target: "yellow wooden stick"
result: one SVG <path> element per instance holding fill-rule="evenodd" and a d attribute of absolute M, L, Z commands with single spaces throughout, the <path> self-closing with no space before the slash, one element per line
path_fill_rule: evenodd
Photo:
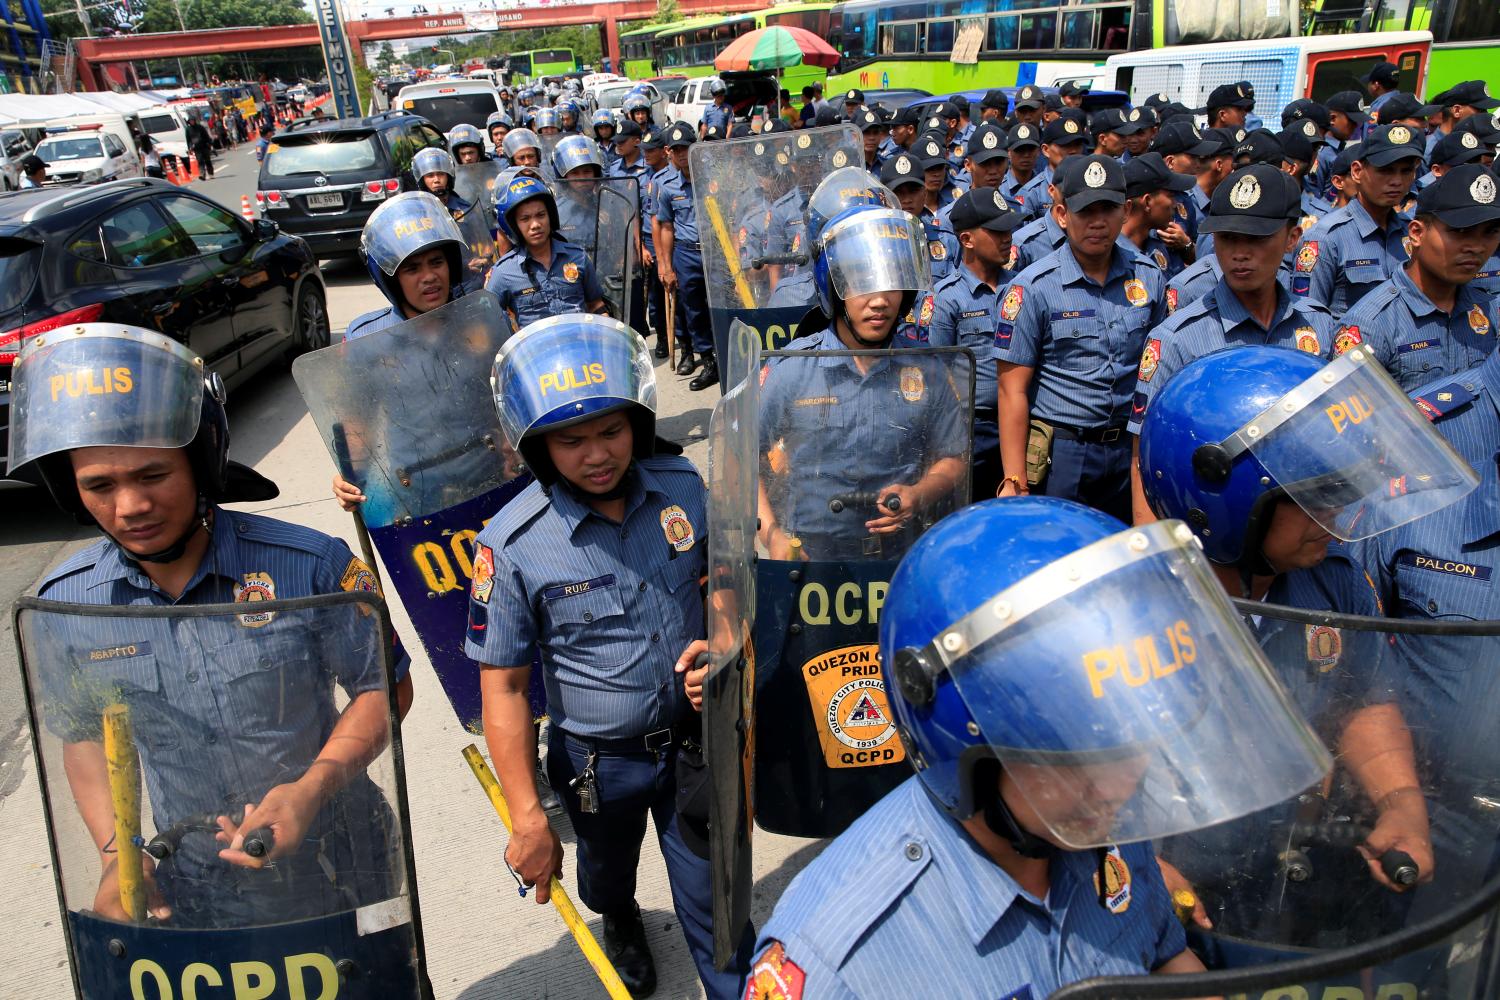
<path fill-rule="evenodd" d="M 754 309 L 756 304 L 753 294 L 745 278 L 735 245 L 732 241 L 715 197 L 710 195 L 705 198 L 705 206 L 724 255 L 730 273 L 733 277 L 743 308 Z"/>
<path fill-rule="evenodd" d="M 631 996 L 611 963 L 604 953 L 555 875 L 549 885 L 550 901 L 557 909 L 584 955 L 596 972 L 612 1000 L 631 1000 Z M 512 823 L 507 803 L 496 777 L 474 743 L 463 749 L 462 754 L 493 805 L 508 833 L 512 832 Z"/>
<path fill-rule="evenodd" d="M 119 892 L 122 907 L 132 921 L 143 922 L 146 917 L 146 898 L 142 855 L 136 844 L 141 826 L 140 777 L 138 756 L 132 734 L 128 706 L 117 703 L 107 707 L 103 714 L 104 749 L 115 822 L 115 847 Z"/>

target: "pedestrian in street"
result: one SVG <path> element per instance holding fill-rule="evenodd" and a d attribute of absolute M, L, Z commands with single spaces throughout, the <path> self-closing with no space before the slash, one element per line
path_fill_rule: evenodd
<path fill-rule="evenodd" d="M 211 139 L 207 130 L 198 117 L 194 116 L 190 120 L 186 129 L 187 144 L 191 154 L 197 158 L 200 171 L 200 180 L 210 180 L 213 175 Z"/>
<path fill-rule="evenodd" d="M 495 362 L 495 396 L 502 427 L 537 479 L 493 518 L 476 539 L 466 652 L 479 664 L 487 744 L 513 817 L 513 832 L 505 858 L 540 904 L 549 901 L 549 880 L 563 872 L 563 847 L 536 798 L 531 763 L 535 758 L 528 693 L 534 650 L 539 650 L 551 721 L 546 760 L 552 786 L 561 792 L 576 839 L 576 894 L 585 906 L 603 916 L 603 949 L 633 996 L 650 996 L 657 982 L 655 963 L 636 895 L 637 868 L 650 814 L 670 880 L 675 913 L 707 994 L 713 1000 L 737 997 L 754 933 L 749 927 L 726 971 L 714 969 L 709 859 L 690 848 L 676 803 L 683 740 L 701 739 L 698 720 L 706 671 L 705 610 L 700 581 L 706 571 L 707 490 L 698 472 L 685 458 L 655 454 L 656 388 L 650 355 L 642 339 L 614 319 L 567 313 L 530 325 L 505 344 Z M 589 373 L 584 379 L 560 378 L 559 372 Z"/>

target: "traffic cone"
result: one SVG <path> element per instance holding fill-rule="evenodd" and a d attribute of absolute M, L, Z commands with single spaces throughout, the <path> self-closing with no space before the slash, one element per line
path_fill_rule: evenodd
<path fill-rule="evenodd" d="M 165 166 L 166 177 L 171 184 L 180 186 L 181 182 L 178 172 L 178 158 L 174 157 L 166 161 Z"/>
<path fill-rule="evenodd" d="M 190 153 L 188 160 L 190 174 L 186 182 L 192 182 L 197 181 L 199 172 L 197 159 L 196 155 Z"/>
<path fill-rule="evenodd" d="M 245 220 L 253 223 L 256 218 L 255 212 L 249 195 L 242 195 L 241 215 Z"/>

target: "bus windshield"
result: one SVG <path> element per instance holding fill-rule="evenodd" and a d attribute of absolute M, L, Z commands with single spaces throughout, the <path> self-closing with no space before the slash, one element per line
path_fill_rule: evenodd
<path fill-rule="evenodd" d="M 445 134 L 458 124 L 468 124 L 482 128 L 489 115 L 501 109 L 496 95 L 488 90 L 475 92 L 448 94 L 439 96 L 409 98 L 403 101 L 406 109 L 425 118 Z"/>

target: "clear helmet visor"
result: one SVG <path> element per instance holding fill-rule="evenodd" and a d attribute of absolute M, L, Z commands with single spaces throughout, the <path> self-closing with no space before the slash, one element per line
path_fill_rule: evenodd
<path fill-rule="evenodd" d="M 535 150 L 540 156 L 541 141 L 538 135 L 531 129 L 527 128 L 511 129 L 505 137 L 502 143 L 502 150 L 505 156 L 512 159 L 522 150 L 529 148 Z"/>
<path fill-rule="evenodd" d="M 863 168 L 850 166 L 836 169 L 829 173 L 812 192 L 804 211 L 809 227 L 809 238 L 819 238 L 822 226 L 848 208 L 863 205 L 899 209 L 900 203 L 894 194 Z"/>
<path fill-rule="evenodd" d="M 1437 431 L 1368 351 L 1358 347 L 1340 356 L 1222 443 L 1231 458 L 1249 450 L 1291 499 L 1333 536 L 1347 541 L 1369 537 L 1417 519 L 1453 503 L 1478 486 L 1478 476 Z"/>
<path fill-rule="evenodd" d="M 833 290 L 839 299 L 881 292 L 926 290 L 932 284 L 924 235 L 920 223 L 900 209 L 872 209 L 853 214 L 828 226 L 822 235 L 823 249 Z"/>
<path fill-rule="evenodd" d="M 412 174 L 419 179 L 433 173 L 445 173 L 451 177 L 456 174 L 457 167 L 456 160 L 447 150 L 435 147 L 427 147 L 417 152 L 412 160 Z"/>
<path fill-rule="evenodd" d="M 1165 837 L 1217 824 L 1281 802 L 1319 781 L 1333 763 L 1318 739 L 1291 704 L 1185 525 L 1169 520 L 1118 533 L 1032 573 L 935 638 L 923 655 L 940 660 L 984 738 L 1003 765 L 1006 800 L 1026 827 L 1073 850 Z M 1026 662 L 1027 684 L 1015 683 L 1015 663 Z"/>
<path fill-rule="evenodd" d="M 10 470 L 43 457 L 81 447 L 110 446 L 177 449 L 191 443 L 199 427 L 205 383 L 203 361 L 180 344 L 154 331 L 99 323 L 61 328 L 32 338 L 25 345 L 13 370 L 11 390 Z"/>
<path fill-rule="evenodd" d="M 393 275 L 404 258 L 418 250 L 443 241 L 465 242 L 450 213 L 436 197 L 426 192 L 407 192 L 385 201 L 372 212 L 361 234 L 361 250 L 387 276 Z"/>
<path fill-rule="evenodd" d="M 656 411 L 656 388 L 652 358 L 643 340 L 621 322 L 601 316 L 579 313 L 548 318 L 528 325 L 502 346 L 495 359 L 491 382 L 501 427 L 513 447 L 534 430 L 548 430 L 579 422 L 621 405 L 635 403 Z"/>

